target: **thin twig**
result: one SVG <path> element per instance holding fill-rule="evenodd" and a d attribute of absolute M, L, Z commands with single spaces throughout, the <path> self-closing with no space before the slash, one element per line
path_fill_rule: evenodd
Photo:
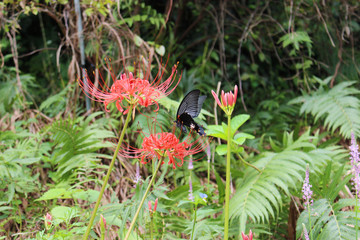
<path fill-rule="evenodd" d="M 17 57 L 20 58 L 21 58 L 29 56 L 34 54 L 38 52 L 50 50 L 55 50 L 58 48 L 39 48 L 41 49 L 37 49 L 31 52 L 24 54 L 23 54 Z"/>
<path fill-rule="evenodd" d="M 334 74 L 330 82 L 330 88 L 332 88 L 334 84 L 335 79 L 337 76 L 338 75 L 342 60 L 343 40 L 342 40 L 340 35 L 339 32 L 338 33 L 339 47 L 337 55 L 339 60 L 338 61 L 336 65 Z"/>
<path fill-rule="evenodd" d="M 290 14 L 288 26 L 288 33 L 292 32 L 293 30 L 293 23 L 292 25 L 293 21 L 292 19 L 293 17 L 293 0 L 291 0 L 290 3 Z"/>
<path fill-rule="evenodd" d="M 313 0 L 314 5 L 318 14 L 319 14 L 319 16 L 322 21 L 324 26 L 329 38 L 331 43 L 333 47 L 337 47 L 336 46 L 331 36 L 327 27 L 327 25 L 323 17 L 322 16 L 322 15 L 315 1 Z"/>
<path fill-rule="evenodd" d="M 218 121 L 217 110 L 216 112 L 217 107 L 217 103 L 214 99 L 214 111 L 215 125 L 219 125 Z M 219 96 L 221 85 L 221 81 L 219 81 L 217 85 L 216 94 Z M 219 137 L 217 139 L 218 141 L 219 146 L 221 143 L 221 141 Z"/>
<path fill-rule="evenodd" d="M 239 88 L 240 96 L 245 112 L 247 112 L 247 108 L 244 99 L 244 97 L 242 85 L 242 80 L 241 76 L 240 63 L 241 54 L 242 46 L 244 40 L 247 36 L 249 27 L 255 16 L 259 8 L 260 7 L 257 7 L 252 13 L 250 16 L 248 21 L 243 32 L 239 41 L 238 53 L 237 58 L 237 74 L 239 82 Z M 265 10 L 268 5 L 268 0 L 263 9 L 262 12 Z M 256 4 L 258 6 L 259 4 L 259 0 L 258 0 Z"/>
<path fill-rule="evenodd" d="M 22 87 L 22 83 L 21 83 L 19 66 L 18 61 L 18 57 L 17 46 L 15 29 L 11 28 L 11 30 L 6 33 L 9 39 L 11 46 L 11 50 L 16 71 L 17 86 L 20 96 L 22 96 L 22 100 L 25 100 L 25 96 Z M 23 101 L 21 101 L 22 106 L 25 107 L 25 102 Z"/>
<path fill-rule="evenodd" d="M 168 0 L 167 10 L 166 17 L 164 23 L 161 27 L 158 34 L 157 35 L 154 42 L 157 42 L 157 40 L 160 36 L 164 29 L 169 19 L 170 14 L 172 9 L 173 1 L 174 0 L 170 0 L 169 2 Z"/>

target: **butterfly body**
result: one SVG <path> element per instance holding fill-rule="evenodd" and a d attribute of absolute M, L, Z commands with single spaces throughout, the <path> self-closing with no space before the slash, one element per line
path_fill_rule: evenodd
<path fill-rule="evenodd" d="M 179 127 L 183 132 L 187 132 L 187 130 L 185 126 L 189 127 L 190 129 L 196 132 L 201 136 L 205 136 L 206 135 L 204 131 L 203 127 L 196 123 L 193 118 L 197 117 L 199 114 L 201 110 L 202 106 L 203 103 L 206 98 L 206 96 L 200 96 L 200 91 L 198 90 L 193 90 L 186 95 L 180 104 L 177 113 L 177 119 L 175 122 L 177 123 L 177 127 Z"/>

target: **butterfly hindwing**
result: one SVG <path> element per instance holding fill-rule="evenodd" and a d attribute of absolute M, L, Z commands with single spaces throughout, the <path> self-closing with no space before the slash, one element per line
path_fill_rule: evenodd
<path fill-rule="evenodd" d="M 192 116 L 193 118 L 198 116 L 202 108 L 202 106 L 207 96 L 203 95 L 205 96 L 200 96 L 198 102 L 198 111 L 196 115 L 197 116 Z"/>

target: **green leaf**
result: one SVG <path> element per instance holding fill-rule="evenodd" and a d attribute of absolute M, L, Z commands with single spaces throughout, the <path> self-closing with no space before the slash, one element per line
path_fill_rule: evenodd
<path fill-rule="evenodd" d="M 207 130 L 207 135 L 212 136 L 218 138 L 220 138 L 224 140 L 227 140 L 227 136 L 225 131 L 224 133 L 224 129 L 223 126 L 217 125 L 208 125 Z"/>
<path fill-rule="evenodd" d="M 165 47 L 162 45 L 157 45 L 155 49 L 155 50 L 160 56 L 164 56 L 165 52 Z"/>
<path fill-rule="evenodd" d="M 266 58 L 263 52 L 260 52 L 259 55 L 258 55 L 261 62 L 264 62 Z"/>
<path fill-rule="evenodd" d="M 15 209 L 13 207 L 7 206 L 2 206 L 1 208 L 0 206 L 0 211 L 1 213 L 5 211 Z"/>
<path fill-rule="evenodd" d="M 54 221 L 58 224 L 70 220 L 77 215 L 78 211 L 75 207 L 57 206 L 51 210 L 51 214 L 53 217 Z"/>
<path fill-rule="evenodd" d="M 42 159 L 39 157 L 37 158 L 32 158 L 16 159 L 12 160 L 13 163 L 17 163 L 27 165 L 29 165 L 40 161 Z"/>
<path fill-rule="evenodd" d="M 88 9 L 84 9 L 86 10 L 84 11 L 87 16 L 91 16 L 93 12 L 94 12 L 92 8 L 86 8 Z"/>
<path fill-rule="evenodd" d="M 7 189 L 8 194 L 6 195 L 8 195 L 8 199 L 7 203 L 9 203 L 13 200 L 15 193 L 15 183 L 13 182 L 11 182 L 8 187 L 8 191 Z"/>
<path fill-rule="evenodd" d="M 235 133 L 241 125 L 242 126 L 250 117 L 250 115 L 245 114 L 241 114 L 236 116 L 231 119 L 231 137 L 233 137 Z"/>
<path fill-rule="evenodd" d="M 254 139 L 255 137 L 253 135 L 241 132 L 240 132 L 236 134 L 235 133 L 234 140 L 241 141 L 242 141 L 242 139 L 246 140 L 247 139 Z"/>
<path fill-rule="evenodd" d="M 231 152 L 236 153 L 240 153 L 244 151 L 244 149 L 245 148 L 241 147 L 236 146 L 238 147 L 232 146 L 231 151 Z"/>
<path fill-rule="evenodd" d="M 222 145 L 218 145 L 216 148 L 216 153 L 221 156 L 226 154 L 227 152 L 227 144 L 220 144 Z"/>
<path fill-rule="evenodd" d="M 307 32 L 299 31 L 295 32 L 291 32 L 286 34 L 282 37 L 279 39 L 278 43 L 282 42 L 284 48 L 291 44 L 294 46 L 295 50 L 299 50 L 300 48 L 300 44 L 304 43 L 306 44 L 310 44 L 310 47 L 312 42 Z"/>
<path fill-rule="evenodd" d="M 219 193 L 218 197 L 219 201 L 219 203 L 223 203 L 224 202 L 225 194 L 225 186 L 219 174 L 215 171 L 214 172 L 216 179 L 217 184 Z"/>
<path fill-rule="evenodd" d="M 136 46 L 140 47 L 142 45 L 143 41 L 143 39 L 139 36 L 135 34 L 134 37 L 134 39 L 133 39 Z"/>
<path fill-rule="evenodd" d="M 63 188 L 54 188 L 56 189 L 51 189 L 44 193 L 43 196 L 35 200 L 35 201 L 48 200 L 61 198 L 66 194 L 67 190 Z"/>
<path fill-rule="evenodd" d="M 99 191 L 94 190 L 90 189 L 85 191 L 80 191 L 73 194 L 73 197 L 79 199 L 86 201 L 88 201 L 90 203 L 96 202 L 97 199 L 99 195 Z"/>

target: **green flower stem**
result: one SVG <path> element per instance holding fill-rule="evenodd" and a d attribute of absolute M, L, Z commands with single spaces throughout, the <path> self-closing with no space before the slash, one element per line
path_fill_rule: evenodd
<path fill-rule="evenodd" d="M 356 190 L 355 195 L 356 193 L 356 199 L 355 208 L 356 214 L 355 212 L 356 216 L 356 226 L 355 224 L 356 228 L 356 239 L 358 239 L 358 193 Z"/>
<path fill-rule="evenodd" d="M 207 177 L 207 190 L 210 191 L 210 158 L 208 161 Z"/>
<path fill-rule="evenodd" d="M 193 227 L 192 226 L 191 240 L 193 240 L 195 227 L 197 215 L 197 204 L 195 204 L 194 212 Z"/>
<path fill-rule="evenodd" d="M 131 118 L 133 106 L 131 104 L 129 107 L 129 112 L 127 113 L 127 117 L 120 136 L 119 139 L 118 144 L 115 151 L 111 162 L 109 166 L 107 174 L 104 178 L 102 187 L 98 198 L 93 211 L 86 231 L 83 237 L 83 240 L 87 240 L 91 230 L 96 214 L 97 211 L 99 206 L 107 184 L 113 167 L 123 140 L 128 124 Z"/>
<path fill-rule="evenodd" d="M 128 239 L 135 224 L 138 216 L 142 207 L 143 204 L 153 183 L 157 174 L 157 173 L 160 168 L 161 164 L 163 160 L 163 157 L 162 157 L 159 162 L 153 175 L 146 190 L 144 195 L 137 210 L 129 228 L 127 233 L 125 237 L 125 240 L 127 240 Z"/>
<path fill-rule="evenodd" d="M 153 240 L 154 239 L 153 234 L 153 216 L 151 216 L 150 229 L 151 240 Z"/>
<path fill-rule="evenodd" d="M 230 191 L 230 165 L 231 145 L 231 115 L 227 115 L 228 119 L 228 127 L 227 146 L 227 154 L 226 173 L 226 180 L 225 199 L 225 220 L 224 227 L 224 240 L 227 240 L 228 238 L 229 224 L 229 211 Z"/>
<path fill-rule="evenodd" d="M 259 172 L 260 174 L 261 172 L 261 170 L 257 168 L 257 167 L 249 163 L 242 158 L 240 154 L 237 154 L 237 155 L 242 162 L 247 165 L 253 168 Z"/>
<path fill-rule="evenodd" d="M 312 228 L 311 223 L 311 216 L 310 209 L 311 211 L 310 207 L 310 203 L 307 204 L 307 205 L 309 216 L 309 226 L 310 236 L 311 240 L 313 240 Z"/>

